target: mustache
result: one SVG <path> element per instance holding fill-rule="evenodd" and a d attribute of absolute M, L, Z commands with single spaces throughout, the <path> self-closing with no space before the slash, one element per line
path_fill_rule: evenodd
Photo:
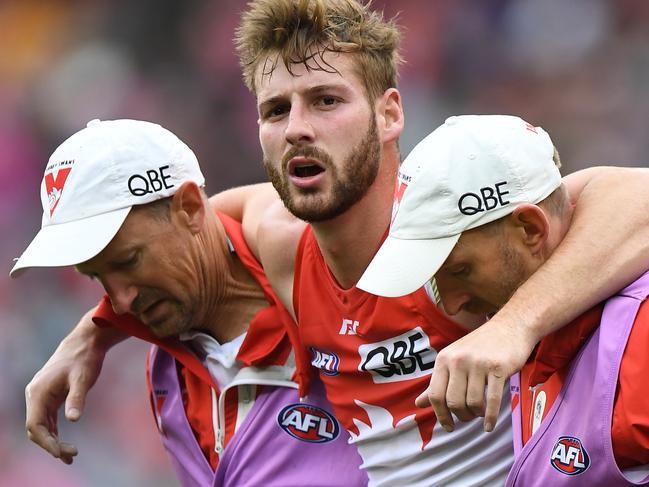
<path fill-rule="evenodd" d="M 156 302 L 166 298 L 165 294 L 159 291 L 151 289 L 145 289 L 140 291 L 133 301 L 131 305 L 130 313 L 136 316 L 139 315 L 150 306 Z"/>
<path fill-rule="evenodd" d="M 317 160 L 326 166 L 331 166 L 331 157 L 325 152 L 314 146 L 301 145 L 297 145 L 291 147 L 281 160 L 283 169 L 287 166 L 290 160 L 296 157 L 303 157 Z"/>
<path fill-rule="evenodd" d="M 475 299 L 470 301 L 463 306 L 463 310 L 472 314 L 479 315 L 494 315 L 502 306 L 498 307 L 495 311 L 493 306 L 480 299 Z"/>

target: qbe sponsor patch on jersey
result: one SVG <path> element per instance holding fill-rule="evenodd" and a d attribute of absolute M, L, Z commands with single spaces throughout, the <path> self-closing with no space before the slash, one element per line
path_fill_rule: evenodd
<path fill-rule="evenodd" d="M 358 350 L 361 359 L 358 367 L 359 371 L 371 373 L 374 383 L 378 384 L 402 381 L 430 375 L 438 352 L 432 348 L 428 337 L 421 327 L 415 327 L 410 331 L 383 341 L 361 345 Z"/>

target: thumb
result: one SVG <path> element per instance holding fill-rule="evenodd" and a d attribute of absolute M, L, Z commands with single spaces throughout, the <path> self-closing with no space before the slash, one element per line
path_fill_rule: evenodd
<path fill-rule="evenodd" d="M 65 404 L 65 411 L 66 419 L 73 422 L 78 421 L 82 414 L 85 403 L 85 399 L 88 391 L 80 381 L 76 381 L 70 385 L 70 389 Z"/>

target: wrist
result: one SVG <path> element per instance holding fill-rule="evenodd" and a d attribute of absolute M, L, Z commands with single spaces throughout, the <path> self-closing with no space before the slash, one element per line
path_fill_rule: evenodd
<path fill-rule="evenodd" d="M 103 355 L 112 347 L 123 340 L 128 337 L 124 333 L 116 328 L 110 327 L 100 327 L 95 324 L 92 318 L 97 308 L 93 308 L 86 313 L 81 319 L 78 324 L 65 340 L 75 341 L 83 348 L 91 349 L 94 353 L 100 353 Z"/>
<path fill-rule="evenodd" d="M 493 326 L 504 327 L 509 328 L 509 334 L 517 339 L 521 346 L 524 346 L 531 351 L 538 343 L 542 339 L 551 331 L 547 326 L 548 322 L 541 308 L 537 305 L 521 310 L 510 304 L 516 304 L 511 302 L 504 307 L 493 317 L 488 322 Z"/>

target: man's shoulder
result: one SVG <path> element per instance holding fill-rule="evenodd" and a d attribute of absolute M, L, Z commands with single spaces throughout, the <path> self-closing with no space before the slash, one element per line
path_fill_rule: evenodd
<path fill-rule="evenodd" d="M 293 279 L 295 268 L 295 257 L 300 239 L 306 227 L 306 223 L 296 218 L 288 212 L 281 202 L 276 202 L 267 208 L 260 222 L 257 233 L 257 241 L 260 260 L 271 284 L 288 309 L 292 311 L 292 295 Z"/>

